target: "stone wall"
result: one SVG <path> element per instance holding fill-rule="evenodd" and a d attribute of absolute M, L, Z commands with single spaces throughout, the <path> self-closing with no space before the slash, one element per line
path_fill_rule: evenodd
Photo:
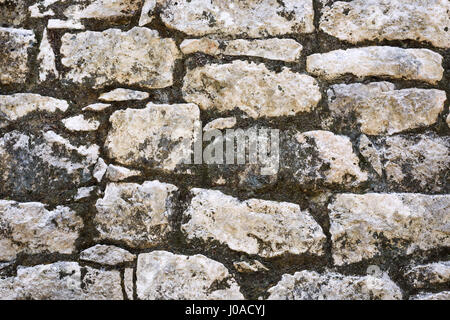
<path fill-rule="evenodd" d="M 450 145 L 450 2 L 446 0 L 144 0 L 0 0 L 0 299 L 450 299 L 450 197 L 449 193 Z M 271 175 L 262 175 L 259 164 L 183 164 L 196 140 L 195 128 L 200 123 L 214 129 L 280 129 L 280 169 Z"/>

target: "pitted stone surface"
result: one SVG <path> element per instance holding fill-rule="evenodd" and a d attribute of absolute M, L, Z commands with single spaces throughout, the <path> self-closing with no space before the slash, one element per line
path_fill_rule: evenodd
<path fill-rule="evenodd" d="M 76 213 L 67 207 L 59 206 L 53 210 L 47 210 L 44 204 L 40 203 L 20 203 L 12 201 L 0 200 L 0 235 L 0 261 L 7 261 L 15 259 L 18 253 L 36 254 L 43 253 L 51 253 L 72 254 L 75 249 L 75 242 L 83 225 L 82 219 L 76 215 Z"/>
<path fill-rule="evenodd" d="M 437 120 L 439 115 L 444 109 L 444 103 L 447 99 L 445 91 L 430 89 L 423 89 L 413 88 L 409 89 L 395 90 L 395 85 L 388 82 L 375 82 L 368 84 L 352 84 L 348 85 L 344 84 L 334 85 L 328 90 L 329 108 L 336 116 L 343 117 L 348 116 L 353 112 L 355 113 L 362 132 L 369 135 L 393 134 L 406 130 L 414 129 L 423 126 L 428 126 L 434 124 Z"/>
<path fill-rule="evenodd" d="M 239 287 L 236 282 L 231 276 L 225 266 L 218 262 L 210 259 L 202 255 L 189 256 L 181 255 L 177 255 L 164 251 L 155 251 L 151 253 L 143 254 L 138 255 L 137 274 L 137 294 L 139 299 L 148 300 L 236 300 L 245 298 L 240 292 Z"/>
<path fill-rule="evenodd" d="M 450 283 L 450 261 L 444 261 L 422 265 L 418 265 L 411 268 L 404 274 L 409 284 L 415 288 L 422 288 L 429 287 L 435 285 L 441 284 Z"/>
<path fill-rule="evenodd" d="M 372 47 L 353 48 L 345 50 L 338 50 L 320 54 L 314 54 L 307 57 L 307 71 L 315 75 L 330 80 L 337 78 L 346 74 L 352 74 L 357 77 L 382 76 L 397 79 L 418 80 L 434 84 L 442 79 L 444 70 L 442 66 L 443 57 L 439 54 L 427 49 L 405 49 L 387 46 L 370 46 Z"/>
<path fill-rule="evenodd" d="M 136 27 L 126 32 L 116 29 L 110 29 L 100 32 L 88 31 L 76 34 L 67 33 L 62 38 L 61 52 L 62 56 L 62 64 L 71 70 L 65 74 L 65 78 L 78 84 L 85 83 L 98 88 L 114 84 L 127 85 L 135 85 L 146 88 L 163 88 L 173 85 L 173 71 L 175 62 L 179 57 L 179 52 L 173 40 L 160 38 L 157 31 L 145 28 Z"/>
<path fill-rule="evenodd" d="M 29 65 L 30 56 L 29 58 L 30 51 L 36 42 L 34 32 L 30 30 L 7 28 L 0 27 L 0 45 L 2 49 L 0 52 L 0 83 L 5 84 L 24 83 L 27 79 L 29 72 Z"/>
<path fill-rule="evenodd" d="M 277 285 L 267 290 L 270 293 L 269 300 L 398 300 L 402 298 L 402 294 L 400 289 L 393 281 L 386 277 L 382 278 L 378 278 L 371 276 L 347 276 L 332 272 L 322 274 L 312 271 L 302 271 L 291 275 L 285 274 Z"/>
<path fill-rule="evenodd" d="M 234 0 L 225 1 L 219 0 L 168 0 L 159 2 L 163 4 L 161 16 L 162 21 L 169 27 L 183 32 L 192 36 L 202 36 L 210 34 L 235 37 L 244 35 L 251 38 L 257 38 L 297 33 L 310 33 L 314 31 L 313 17 L 314 19 L 313 0 L 285 0 L 281 2 L 274 0 L 250 0 L 246 1 Z"/>
<path fill-rule="evenodd" d="M 126 250 L 115 246 L 109 245 L 96 245 L 81 252 L 80 256 L 80 260 L 98 263 L 101 264 L 113 266 L 127 262 L 131 262 L 137 257 L 133 254 L 132 254 Z"/>
<path fill-rule="evenodd" d="M 427 41 L 437 47 L 450 48 L 450 38 L 449 34 L 450 24 L 450 2 L 446 0 L 427 1 L 419 0 L 354 0 L 349 2 L 337 1 L 323 9 L 320 21 L 320 29 L 325 32 L 340 39 L 355 43 L 367 40 L 408 40 Z"/>
<path fill-rule="evenodd" d="M 140 248 L 148 248 L 163 244 L 169 234 L 172 230 L 171 219 L 173 212 L 174 200 L 174 192 L 178 190 L 175 186 L 157 181 L 147 181 L 141 185 L 133 183 L 111 183 L 107 185 L 104 198 L 97 201 L 96 206 L 97 211 L 94 222 L 99 235 L 98 239 L 118 241 L 122 241 L 131 247 Z"/>
<path fill-rule="evenodd" d="M 295 73 L 286 68 L 280 73 L 271 72 L 262 64 L 249 63 L 239 60 L 229 64 L 219 65 L 215 64 L 197 68 L 188 71 L 184 79 L 183 93 L 185 100 L 198 104 L 202 110 L 217 109 L 220 113 L 238 108 L 253 118 L 266 117 L 291 116 L 301 112 L 308 112 L 313 111 L 322 97 L 316 80 L 308 75 Z"/>
<path fill-rule="evenodd" d="M 145 109 L 128 109 L 115 112 L 110 118 L 112 126 L 105 143 L 109 156 L 124 165 L 135 166 L 149 166 L 166 170 L 173 170 L 178 166 L 191 157 L 191 146 L 194 141 L 194 129 L 200 119 L 200 113 L 198 107 L 192 104 L 160 105 L 149 103 Z"/>
<path fill-rule="evenodd" d="M 184 217 L 189 221 L 180 227 L 189 240 L 198 239 L 205 241 L 213 239 L 226 245 L 233 250 L 269 258 L 289 254 L 298 255 L 303 254 L 324 255 L 323 247 L 325 243 L 325 236 L 321 228 L 308 212 L 302 212 L 299 206 L 291 203 L 268 201 L 253 199 L 242 202 L 235 198 L 226 195 L 218 191 L 201 189 L 193 189 L 192 192 L 194 196 L 189 207 L 184 213 Z"/>
<path fill-rule="evenodd" d="M 364 195 L 350 194 L 338 194 L 333 202 L 329 206 L 331 239 L 333 244 L 331 248 L 335 265 L 343 265 L 357 262 L 375 257 L 388 248 L 391 255 L 406 255 L 411 254 L 418 250 L 427 250 L 444 247 L 450 245 L 450 196 L 446 195 L 398 194 L 378 194 L 373 193 Z"/>

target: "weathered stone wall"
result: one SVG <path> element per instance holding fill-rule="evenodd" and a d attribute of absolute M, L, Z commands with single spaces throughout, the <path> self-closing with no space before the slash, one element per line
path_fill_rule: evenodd
<path fill-rule="evenodd" d="M 144 0 L 0 0 L 0 299 L 450 299 L 450 196 L 449 192 L 450 146 L 450 2 L 446 0 Z M 199 121 L 211 128 L 271 128 L 280 130 L 280 164 L 277 173 L 263 176 L 257 164 L 182 165 L 181 160 L 191 156 L 190 144 L 196 140 L 194 129 Z"/>

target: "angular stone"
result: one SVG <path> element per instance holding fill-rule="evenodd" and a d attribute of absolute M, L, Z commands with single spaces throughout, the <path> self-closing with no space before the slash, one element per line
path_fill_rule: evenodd
<path fill-rule="evenodd" d="M 93 170 L 93 177 L 98 181 L 96 182 L 101 182 L 108 168 L 108 166 L 102 158 L 99 158 Z"/>
<path fill-rule="evenodd" d="M 99 147 L 95 145 L 85 145 L 75 146 L 68 140 L 51 131 L 43 132 L 36 134 L 26 134 L 16 131 L 12 131 L 0 138 L 0 195 L 17 199 L 33 197 L 41 197 L 47 203 L 55 204 L 55 195 L 72 199 L 73 193 L 82 184 L 87 183 L 92 177 L 91 171 L 97 161 L 99 153 Z"/>
<path fill-rule="evenodd" d="M 359 150 L 360 152 L 363 156 L 372 166 L 372 167 L 381 178 L 383 175 L 383 168 L 379 152 L 374 146 L 373 144 L 366 135 L 362 134 L 359 138 Z"/>
<path fill-rule="evenodd" d="M 97 188 L 94 186 L 90 186 L 92 187 L 86 187 L 78 188 L 76 196 L 74 198 L 75 201 L 87 198 L 91 196 L 91 193 Z"/>
<path fill-rule="evenodd" d="M 269 258 L 280 256 L 287 254 L 298 255 L 302 254 L 323 255 L 326 238 L 321 228 L 307 211 L 302 212 L 299 206 L 291 203 L 268 201 L 254 199 L 242 201 L 224 194 L 219 191 L 200 189 L 192 189 L 191 191 L 194 196 L 189 206 L 183 215 L 187 221 L 181 228 L 189 241 L 200 239 L 206 242 L 215 240 L 227 246 L 232 250 Z"/>
<path fill-rule="evenodd" d="M 147 88 L 163 88 L 173 85 L 173 72 L 175 61 L 181 56 L 173 39 L 161 39 L 156 31 L 145 28 L 136 27 L 126 32 L 116 29 L 109 29 L 102 32 L 89 31 L 75 34 L 66 33 L 62 38 L 61 52 L 62 56 L 62 64 L 70 69 L 65 78 L 76 83 L 86 83 L 98 88 L 116 84 L 123 85 L 134 85 Z"/>
<path fill-rule="evenodd" d="M 125 292 L 128 300 L 134 300 L 134 270 L 131 268 L 126 268 L 124 271 L 124 282 Z"/>
<path fill-rule="evenodd" d="M 158 0 L 145 0 L 141 10 L 141 15 L 139 21 L 139 26 L 143 26 L 150 23 L 152 20 L 153 22 L 153 16 L 150 16 L 149 13 L 153 11 L 155 7 Z"/>
<path fill-rule="evenodd" d="M 53 49 L 49 41 L 48 36 L 47 29 L 45 29 L 43 35 L 42 40 L 40 46 L 40 51 L 37 58 L 39 65 L 39 81 L 42 82 L 46 81 L 48 78 L 59 79 L 59 73 L 57 69 L 56 70 L 55 55 Z"/>
<path fill-rule="evenodd" d="M 4 84 L 25 83 L 29 73 L 29 54 L 31 49 L 36 42 L 34 32 L 30 30 L 7 28 L 0 27 L 0 46 L 2 49 L 0 52 L 0 83 Z"/>
<path fill-rule="evenodd" d="M 251 38 L 259 38 L 296 33 L 310 33 L 314 31 L 313 17 L 314 13 L 312 0 L 286 0 L 282 1 L 272 0 L 249 0 L 244 2 L 239 0 L 230 0 L 225 2 L 221 0 L 171 0 L 163 2 L 161 17 L 162 21 L 169 27 L 183 32 L 192 36 L 203 36 L 209 34 L 216 34 L 222 36 L 243 36 Z"/>
<path fill-rule="evenodd" d="M 109 245 L 102 245 L 98 244 L 81 252 L 80 256 L 80 260 L 86 261 L 93 262 L 105 265 L 113 266 L 133 261 L 137 257 L 133 254 L 132 254 L 126 250 L 115 246 Z"/>
<path fill-rule="evenodd" d="M 410 297 L 410 300 L 450 300 L 450 291 L 442 291 L 444 292 L 434 293 L 421 293 L 417 295 L 413 296 Z"/>
<path fill-rule="evenodd" d="M 96 228 L 99 233 L 98 239 L 103 240 L 122 241 L 131 247 L 140 248 L 148 248 L 164 244 L 167 237 L 172 230 L 171 220 L 173 212 L 174 200 L 174 193 L 178 190 L 175 186 L 157 181 L 146 181 L 142 185 L 131 183 L 111 183 L 107 185 L 104 198 L 98 200 L 96 204 L 97 212 L 94 221 Z"/>
<path fill-rule="evenodd" d="M 442 79 L 444 70 L 442 66 L 443 57 L 439 54 L 427 49 L 405 49 L 387 46 L 369 46 L 371 47 L 353 48 L 345 50 L 337 50 L 321 54 L 314 54 L 307 57 L 307 71 L 315 75 L 331 80 L 347 74 L 352 74 L 360 78 L 372 76 L 382 76 L 397 79 L 418 80 L 428 82 L 434 84 Z"/>
<path fill-rule="evenodd" d="M 30 12 L 30 17 L 35 18 L 41 18 L 51 16 L 55 16 L 55 12 L 50 8 L 49 7 L 56 3 L 60 1 L 61 0 L 42 0 L 28 7 L 28 11 Z"/>
<path fill-rule="evenodd" d="M 149 97 L 149 93 L 145 92 L 126 89 L 120 88 L 100 95 L 99 100 L 108 102 L 117 101 L 139 100 L 144 100 L 148 98 Z"/>
<path fill-rule="evenodd" d="M 83 24 L 81 22 L 73 20 L 50 19 L 49 19 L 48 21 L 47 28 L 48 29 L 56 30 L 61 29 L 82 30 L 86 29 L 85 28 Z"/>
<path fill-rule="evenodd" d="M 353 151 L 352 143 L 348 137 L 336 135 L 328 131 L 311 131 L 303 133 L 297 133 L 294 138 L 295 140 L 290 144 L 285 144 L 284 149 L 288 153 L 282 157 L 284 162 L 281 168 L 289 173 L 296 182 L 303 186 L 312 185 L 319 185 L 330 186 L 335 184 L 349 186 L 358 185 L 367 180 L 368 176 L 366 172 L 362 171 L 359 166 L 359 159 Z M 286 159 L 289 159 L 289 163 Z"/>
<path fill-rule="evenodd" d="M 0 25 L 5 25 L 17 27 L 23 23 L 27 16 L 27 9 L 25 0 L 0 0 Z"/>
<path fill-rule="evenodd" d="M 347 276 L 337 273 L 332 272 L 321 274 L 314 271 L 302 271 L 297 272 L 293 275 L 285 274 L 277 285 L 267 290 L 270 293 L 269 300 L 398 300 L 402 299 L 402 293 L 399 287 L 391 280 L 387 276 L 383 278 L 379 278 L 371 276 Z"/>
<path fill-rule="evenodd" d="M 373 193 L 360 195 L 354 194 L 338 194 L 333 202 L 329 205 L 330 229 L 332 244 L 332 253 L 335 265 L 343 265 L 373 258 L 384 253 L 388 250 L 390 256 L 408 255 L 413 253 L 417 250 L 428 250 L 443 247 L 450 245 L 450 196 L 446 195 L 398 194 L 378 194 Z"/>
<path fill-rule="evenodd" d="M 110 181 L 117 182 L 124 180 L 130 177 L 137 176 L 141 175 L 141 172 L 136 170 L 131 170 L 127 168 L 119 166 L 111 165 L 109 165 L 107 170 L 106 173 L 106 178 L 110 180 Z"/>
<path fill-rule="evenodd" d="M 227 42 L 226 48 L 224 51 L 224 55 L 239 56 L 248 56 L 261 57 L 266 59 L 290 62 L 295 62 L 300 58 L 303 46 L 293 39 L 266 39 L 264 40 L 234 40 Z"/>
<path fill-rule="evenodd" d="M 0 200 L 0 261 L 7 261 L 15 259 L 18 253 L 34 254 L 45 253 L 52 253 L 71 254 L 75 249 L 75 242 L 83 225 L 82 219 L 75 214 L 70 208 L 59 206 L 55 209 L 51 211 L 47 210 L 44 204 L 38 203 L 20 203 L 12 201 Z"/>
<path fill-rule="evenodd" d="M 421 265 L 415 266 L 409 269 L 405 274 L 407 280 L 410 285 L 415 288 L 422 288 L 429 287 L 433 285 L 443 284 L 450 283 L 450 261 L 443 261 L 445 262 L 429 263 L 431 264 Z"/>
<path fill-rule="evenodd" d="M 43 265 L 39 265 L 32 267 L 20 267 L 18 268 L 16 277 L 7 279 L 12 285 L 12 292 L 10 292 L 10 298 L 20 300 L 87 300 L 123 300 L 120 275 L 120 271 L 108 271 L 95 269 L 88 267 L 81 267 L 77 262 L 58 262 L 53 264 Z M 3 294 L 1 290 L 3 280 L 0 280 L 0 295 Z"/>
<path fill-rule="evenodd" d="M 249 261 L 244 261 L 234 262 L 233 265 L 236 270 L 241 273 L 252 273 L 265 271 L 269 271 L 269 269 L 260 262 L 258 260 L 254 260 L 254 261 L 247 262 Z"/>
<path fill-rule="evenodd" d="M 331 6 L 323 8 L 320 23 L 320 29 L 325 32 L 340 39 L 355 43 L 367 40 L 409 40 L 426 41 L 437 47 L 450 48 L 450 38 L 448 33 L 450 28 L 450 2 L 446 0 L 429 1 L 415 0 L 355 0 L 350 2 L 336 1 Z"/>
<path fill-rule="evenodd" d="M 146 254 L 140 254 L 138 257 L 137 272 L 137 295 L 139 299 L 144 300 L 235 300 L 244 298 L 240 291 L 239 287 L 224 265 L 208 258 L 202 255 L 186 256 L 182 255 L 177 255 L 164 251 L 156 251 Z"/>
<path fill-rule="evenodd" d="M 181 51 L 185 54 L 200 52 L 211 55 L 217 55 L 221 54 L 233 56 L 246 56 L 261 57 L 266 59 L 290 62 L 295 62 L 300 58 L 303 46 L 293 39 L 278 39 L 276 38 L 260 40 L 246 40 L 242 39 L 218 42 L 220 41 L 207 38 L 202 38 L 200 39 L 190 39 L 184 40 L 180 47 Z"/>
<path fill-rule="evenodd" d="M 109 118 L 112 126 L 105 143 L 109 157 L 124 165 L 152 167 L 171 171 L 191 157 L 192 151 L 191 147 L 195 136 L 195 128 L 200 120 L 200 113 L 198 107 L 192 104 L 158 105 L 149 102 L 146 109 L 129 109 L 117 111 Z"/>
<path fill-rule="evenodd" d="M 390 185 L 398 190 L 425 192 L 437 192 L 447 190 L 448 178 L 448 172 L 450 168 L 450 137 L 440 137 L 434 134 L 424 134 L 411 137 L 405 136 L 394 136 L 386 138 L 383 150 L 383 161 L 387 179 Z"/>
<path fill-rule="evenodd" d="M 99 103 L 94 103 L 96 104 L 91 104 L 87 106 L 82 109 L 84 111 L 88 111 L 99 112 L 107 109 L 112 106 L 110 105 L 112 104 Z"/>
<path fill-rule="evenodd" d="M 58 110 L 64 112 L 69 108 L 67 101 L 45 96 L 42 96 L 38 94 L 26 93 L 18 93 L 11 95 L 0 95 L 0 115 L 2 115 L 0 122 L 0 128 L 6 126 L 9 122 L 17 120 L 32 112 L 37 111 L 55 112 Z"/>
<path fill-rule="evenodd" d="M 83 19 L 100 19 L 104 20 L 109 19 L 113 19 L 131 17 L 139 11 L 141 3 L 141 0 L 91 0 L 87 1 L 79 0 L 72 1 L 73 5 L 69 6 L 64 12 L 64 15 L 70 19 L 77 21 Z"/>
<path fill-rule="evenodd" d="M 61 120 L 66 128 L 71 131 L 94 131 L 98 129 L 100 125 L 100 122 L 96 120 L 88 119 L 84 119 L 86 118 L 82 115 L 72 117 Z"/>
<path fill-rule="evenodd" d="M 236 124 L 238 120 L 234 117 L 229 117 L 227 118 L 219 118 L 212 121 L 205 125 L 203 129 L 206 132 L 214 129 L 221 130 L 229 128 L 233 128 Z"/>
<path fill-rule="evenodd" d="M 344 117 L 354 113 L 363 133 L 371 135 L 392 134 L 407 130 L 414 129 L 423 126 L 428 126 L 436 123 L 439 115 L 443 110 L 446 99 L 446 95 L 445 91 L 430 89 L 421 89 L 415 88 L 399 90 L 395 90 L 395 85 L 388 82 L 376 82 L 368 84 L 352 84 L 348 85 L 344 84 L 334 85 L 328 90 L 329 108 L 337 117 Z"/>
<path fill-rule="evenodd" d="M 253 118 L 264 117 L 291 116 L 301 112 L 309 112 L 314 110 L 321 98 L 320 89 L 315 79 L 307 75 L 295 73 L 286 68 L 280 73 L 269 71 L 264 64 L 257 64 L 239 60 L 228 64 L 219 65 L 214 64 L 189 70 L 184 78 L 183 95 L 186 101 L 195 103 L 205 110 L 214 108 L 221 112 L 232 110 L 236 108 L 240 109 Z"/>

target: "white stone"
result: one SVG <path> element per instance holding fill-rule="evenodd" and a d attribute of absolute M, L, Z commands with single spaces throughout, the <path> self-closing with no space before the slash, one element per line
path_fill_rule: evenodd
<path fill-rule="evenodd" d="M 381 278 L 370 276 L 347 276 L 337 273 L 332 272 L 321 274 L 314 271 L 303 271 L 297 272 L 293 275 L 285 274 L 277 285 L 267 290 L 270 293 L 269 300 L 398 300 L 402 299 L 402 293 L 399 287 L 391 280 L 387 277 Z"/>
<path fill-rule="evenodd" d="M 215 64 L 188 70 L 184 79 L 183 94 L 186 101 L 198 104 L 201 109 L 216 109 L 221 112 L 232 110 L 236 108 L 240 109 L 253 118 L 264 117 L 291 116 L 301 112 L 309 112 L 314 110 L 321 98 L 319 87 L 315 79 L 307 75 L 295 73 L 286 68 L 280 73 L 269 71 L 264 64 L 257 64 L 239 60 L 228 64 L 219 65 Z"/>
<path fill-rule="evenodd" d="M 83 225 L 82 219 L 76 215 L 76 213 L 67 207 L 59 206 L 55 209 L 51 211 L 47 210 L 44 204 L 38 203 L 20 203 L 12 201 L 0 200 L 0 227 L 3 231 L 0 235 L 0 261 L 8 261 L 16 258 L 17 254 L 22 253 L 32 254 L 45 253 L 54 253 L 71 254 L 75 249 L 75 242 Z"/>
<path fill-rule="evenodd" d="M 366 172 L 362 171 L 359 166 L 359 159 L 353 151 L 352 144 L 348 137 L 337 135 L 331 132 L 319 130 L 296 134 L 296 138 L 301 148 L 306 150 L 311 146 L 310 139 L 314 141 L 314 147 L 318 153 L 318 161 L 313 161 L 312 164 L 294 173 L 296 180 L 303 184 L 308 182 L 311 178 L 322 180 L 328 185 L 337 184 L 357 185 L 367 180 L 368 176 Z M 327 169 L 323 174 L 318 171 L 326 164 Z"/>
<path fill-rule="evenodd" d="M 390 77 L 395 79 L 418 80 L 428 82 L 434 84 L 442 79 L 444 70 L 442 66 L 443 57 L 439 54 L 427 49 L 405 49 L 387 46 L 369 46 L 371 47 L 354 48 L 343 50 L 337 50 L 321 54 L 314 54 L 307 57 L 307 71 L 315 75 L 331 80 L 347 74 L 352 74 L 360 78 L 372 76 L 379 76 Z"/>
<path fill-rule="evenodd" d="M 23 117 L 32 112 L 37 111 L 55 112 L 58 110 L 64 112 L 70 107 L 67 101 L 31 93 L 18 93 L 11 95 L 0 95 L 0 113 L 5 120 L 0 120 L 0 128 L 7 125 L 11 121 L 15 121 Z"/>
<path fill-rule="evenodd" d="M 128 300 L 134 300 L 134 269 L 130 268 L 125 268 L 124 273 L 124 282 L 125 292 Z"/>
<path fill-rule="evenodd" d="M 28 78 L 29 70 L 28 64 L 30 59 L 29 52 L 36 42 L 34 32 L 30 30 L 7 28 L 0 27 L 0 42 L 2 45 L 2 49 L 0 52 L 0 83 L 4 84 L 25 83 Z"/>
<path fill-rule="evenodd" d="M 372 193 L 363 195 L 351 194 L 338 194 L 333 202 L 329 205 L 330 225 L 333 258 L 336 265 L 343 265 L 373 258 L 382 253 L 383 248 L 389 243 L 390 254 L 401 255 L 408 255 L 419 249 L 426 250 L 443 247 L 450 245 L 450 196 L 446 195 L 398 194 L 379 194 Z"/>
<path fill-rule="evenodd" d="M 91 0 L 87 1 L 77 0 L 75 1 L 70 1 L 75 4 L 70 6 L 64 11 L 64 15 L 70 19 L 77 21 L 83 19 L 113 19 L 127 17 L 131 17 L 138 12 L 141 4 L 141 0 Z"/>
<path fill-rule="evenodd" d="M 48 22 L 47 29 L 66 29 L 79 30 L 83 30 L 85 29 L 84 25 L 80 22 L 75 20 L 69 20 L 53 19 L 49 19 Z"/>
<path fill-rule="evenodd" d="M 229 117 L 227 118 L 219 118 L 212 121 L 205 125 L 203 129 L 206 132 L 214 129 L 221 130 L 229 128 L 233 128 L 236 124 L 238 120 L 234 117 Z"/>
<path fill-rule="evenodd" d="M 261 57 L 266 59 L 290 62 L 294 62 L 299 60 L 303 47 L 296 41 L 292 39 L 277 39 L 251 40 L 244 40 L 240 39 L 238 40 L 234 40 L 227 42 L 224 52 L 225 55 L 238 56 L 248 56 Z"/>
<path fill-rule="evenodd" d="M 110 105 L 112 104 L 98 103 L 94 103 L 96 104 L 91 104 L 87 106 L 82 109 L 84 111 L 90 111 L 99 112 L 107 109 L 112 106 Z"/>
<path fill-rule="evenodd" d="M 204 37 L 200 39 L 185 39 L 180 45 L 180 49 L 182 53 L 186 55 L 199 52 L 204 53 L 210 55 L 218 55 L 224 52 L 220 48 L 220 42 L 216 40 Z"/>
<path fill-rule="evenodd" d="M 450 2 L 446 0 L 427 1 L 419 0 L 355 0 L 349 2 L 339 1 L 333 2 L 332 5 L 323 9 L 320 24 L 320 29 L 325 32 L 340 39 L 355 43 L 367 40 L 413 40 L 430 42 L 435 47 L 450 48 L 450 38 L 448 33 L 450 28 Z"/>
<path fill-rule="evenodd" d="M 370 140 L 366 135 L 362 134 L 359 138 L 359 150 L 360 152 L 364 157 L 372 166 L 372 167 L 381 178 L 383 175 L 383 165 L 382 165 L 379 151 L 375 148 L 373 144 Z"/>
<path fill-rule="evenodd" d="M 421 288 L 428 287 L 432 285 L 440 284 L 444 284 L 450 282 L 450 261 L 444 261 L 442 262 L 432 263 L 424 265 L 419 265 L 411 268 L 404 274 L 409 284 L 415 288 Z"/>
<path fill-rule="evenodd" d="M 434 293 L 422 293 L 410 297 L 410 300 L 446 300 L 446 301 L 450 300 L 450 291 L 442 291 L 444 292 Z"/>
<path fill-rule="evenodd" d="M 392 134 L 407 130 L 414 129 L 423 126 L 428 126 L 434 124 L 437 120 L 444 107 L 444 102 L 447 100 L 445 91 L 433 89 L 425 89 L 413 88 L 409 89 L 395 90 L 395 85 L 388 82 L 375 82 L 368 84 L 352 84 L 348 85 L 344 84 L 334 85 L 328 90 L 329 108 L 336 116 L 343 116 L 354 112 L 360 125 L 363 133 L 371 135 Z"/>
<path fill-rule="evenodd" d="M 94 221 L 96 228 L 99 233 L 98 238 L 102 240 L 123 241 L 130 247 L 143 248 L 148 248 L 165 243 L 165 239 L 172 230 L 170 219 L 173 213 L 174 192 L 178 190 L 175 186 L 157 181 L 146 181 L 142 185 L 131 183 L 111 183 L 107 185 L 103 199 L 99 199 L 96 204 L 97 212 Z"/>
<path fill-rule="evenodd" d="M 74 198 L 75 201 L 90 197 L 91 193 L 97 188 L 94 186 L 90 186 L 92 187 L 83 187 L 78 189 L 77 192 L 76 196 Z"/>
<path fill-rule="evenodd" d="M 99 100 L 108 102 L 117 101 L 139 100 L 144 100 L 148 98 L 149 97 L 149 93 L 145 92 L 127 89 L 119 88 L 106 93 L 101 94 L 99 98 Z"/>
<path fill-rule="evenodd" d="M 195 136 L 195 127 L 200 120 L 200 113 L 198 107 L 193 104 L 160 105 L 149 103 L 145 109 L 129 109 L 117 111 L 109 118 L 112 126 L 105 143 L 109 157 L 126 166 L 150 166 L 172 171 L 180 164 L 191 157 L 192 151 L 191 147 Z"/>
<path fill-rule="evenodd" d="M 11 299 L 23 300 L 27 299 L 38 300 L 123 300 L 120 275 L 119 271 L 108 271 L 95 269 L 88 267 L 81 267 L 77 262 L 58 262 L 53 264 L 39 265 L 31 267 L 19 267 L 17 271 L 17 277 L 7 279 L 12 285 L 12 290 Z M 0 280 L 0 294 L 2 294 L 1 287 L 4 280 Z"/>
<path fill-rule="evenodd" d="M 93 262 L 105 265 L 114 266 L 132 261 L 137 257 L 133 254 L 132 254 L 126 250 L 115 246 L 107 245 L 100 245 L 100 244 L 89 248 L 81 252 L 80 256 L 80 260 L 86 261 Z"/>
<path fill-rule="evenodd" d="M 66 128 L 71 131 L 94 131 L 98 129 L 100 125 L 100 122 L 96 120 L 88 119 L 84 119 L 86 118 L 82 115 L 72 117 L 61 120 Z"/>
<path fill-rule="evenodd" d="M 191 191 L 194 196 L 189 206 L 183 215 L 187 222 L 180 227 L 189 241 L 196 239 L 207 241 L 215 240 L 227 246 L 232 250 L 268 258 L 280 256 L 287 254 L 298 255 L 304 254 L 323 255 L 326 238 L 321 228 L 307 211 L 301 211 L 298 205 L 290 203 L 269 201 L 254 199 L 242 201 L 224 194 L 219 191 L 200 189 L 192 189 Z"/>
<path fill-rule="evenodd" d="M 117 182 L 124 180 L 128 178 L 141 175 L 141 172 L 137 170 L 131 170 L 127 168 L 119 166 L 112 165 L 110 164 L 107 169 L 106 174 L 106 178 L 110 180 L 110 181 Z"/>
<path fill-rule="evenodd" d="M 55 14 L 53 10 L 48 8 L 50 6 L 57 2 L 61 1 L 59 0 L 44 0 L 36 3 L 29 7 L 28 9 L 30 13 L 30 17 L 35 18 L 43 18 L 49 16 L 54 16 Z"/>
<path fill-rule="evenodd" d="M 225 266 L 202 255 L 187 256 L 181 255 L 177 255 L 164 251 L 155 251 L 151 253 L 143 254 L 138 255 L 137 274 L 137 294 L 139 299 L 144 300 L 236 300 L 245 298 L 240 292 L 239 287 L 236 282 L 231 276 Z"/>
<path fill-rule="evenodd" d="M 99 158 L 93 170 L 93 177 L 98 181 L 96 182 L 101 182 L 108 168 L 108 166 L 102 158 Z"/>
<path fill-rule="evenodd" d="M 249 261 L 244 261 L 234 262 L 233 265 L 236 270 L 241 273 L 252 273 L 264 271 L 269 271 L 269 269 L 260 262 L 258 260 L 254 260 L 254 261 L 247 262 Z"/>
<path fill-rule="evenodd" d="M 40 51 L 37 57 L 39 65 L 39 81 L 42 82 L 46 81 L 50 77 L 57 79 L 59 78 L 59 73 L 57 69 L 56 70 L 55 55 L 53 49 L 50 43 L 48 38 L 47 29 L 45 29 L 43 35 L 42 40 L 40 46 Z"/>
<path fill-rule="evenodd" d="M 61 52 L 62 56 L 62 64 L 71 70 L 66 73 L 65 78 L 76 83 L 92 82 L 94 87 L 98 88 L 116 84 L 123 85 L 134 85 L 146 88 L 163 88 L 173 85 L 173 72 L 175 60 L 181 57 L 174 40 L 160 38 L 157 31 L 136 27 L 126 32 L 116 29 L 109 29 L 102 32 L 89 31 L 75 34 L 66 33 L 62 38 Z"/>
<path fill-rule="evenodd" d="M 145 0 L 141 10 L 141 15 L 139 21 L 139 26 L 144 26 L 148 24 L 153 21 L 153 17 L 148 14 L 151 12 L 153 13 L 153 11 L 156 5 L 157 1 L 157 0 Z"/>
<path fill-rule="evenodd" d="M 313 17 L 314 13 L 312 0 L 285 0 L 281 2 L 274 0 L 248 0 L 244 2 L 239 0 L 224 1 L 220 0 L 181 0 L 171 1 L 162 1 L 163 5 L 161 16 L 162 21 L 169 27 L 193 36 L 203 36 L 209 34 L 215 34 L 223 36 L 244 36 L 254 38 L 258 38 L 295 33 L 310 33 L 314 31 Z"/>

